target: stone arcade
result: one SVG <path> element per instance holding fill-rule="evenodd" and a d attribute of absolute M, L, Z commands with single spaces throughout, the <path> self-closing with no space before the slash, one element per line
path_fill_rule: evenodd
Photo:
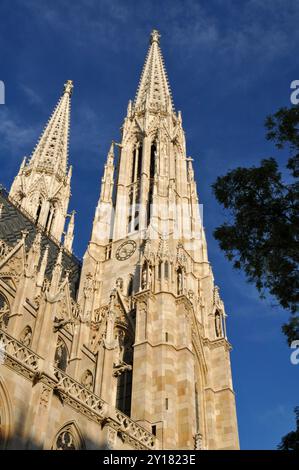
<path fill-rule="evenodd" d="M 74 213 L 68 213 L 72 169 L 68 164 L 68 138 L 70 122 L 70 106 L 73 84 L 69 81 L 30 158 L 24 160 L 9 192 L 0 189 L 0 414 L 1 446 L 8 448 L 76 449 L 238 449 L 238 431 L 230 362 L 230 346 L 226 334 L 224 306 L 213 278 L 200 213 L 192 160 L 187 154 L 181 113 L 175 111 L 160 47 L 160 35 L 154 29 L 134 102 L 129 101 L 119 144 L 112 143 L 108 154 L 90 239 L 82 265 L 72 253 L 74 230 Z"/>

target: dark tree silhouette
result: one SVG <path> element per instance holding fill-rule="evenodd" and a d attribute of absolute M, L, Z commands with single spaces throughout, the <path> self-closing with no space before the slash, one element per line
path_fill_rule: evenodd
<path fill-rule="evenodd" d="M 218 202 L 227 210 L 230 215 L 229 221 L 216 228 L 214 235 L 228 259 L 232 261 L 235 268 L 242 269 L 245 273 L 248 281 L 254 283 L 262 297 L 267 290 L 278 302 L 281 306 L 291 312 L 290 320 L 282 328 L 290 343 L 299 337 L 298 300 L 299 296 L 298 281 L 298 269 L 299 251 L 298 247 L 299 229 L 299 218 L 298 214 L 299 200 L 299 185 L 298 181 L 299 167 L 299 106 L 288 108 L 282 108 L 275 114 L 266 118 L 267 139 L 273 141 L 277 148 L 286 150 L 288 154 L 287 160 L 281 169 L 274 157 L 262 160 L 260 166 L 247 168 L 239 167 L 218 178 L 212 187 Z"/>
<path fill-rule="evenodd" d="M 299 407 L 295 407 L 294 412 L 295 412 L 296 420 L 296 430 L 290 432 L 282 438 L 281 443 L 277 446 L 278 450 L 299 450 Z"/>

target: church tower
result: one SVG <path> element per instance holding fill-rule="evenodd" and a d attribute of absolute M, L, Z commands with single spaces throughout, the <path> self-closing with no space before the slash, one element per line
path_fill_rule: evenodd
<path fill-rule="evenodd" d="M 68 144 L 69 138 L 71 98 L 73 87 L 72 81 L 68 80 L 64 86 L 63 93 L 42 134 L 29 160 L 25 156 L 18 173 L 11 187 L 10 195 L 19 205 L 21 209 L 25 211 L 51 236 L 60 241 L 63 233 L 71 191 L 70 186 L 72 167 L 68 167 Z M 72 214 L 67 238 L 67 248 L 71 251 L 73 220 L 74 216 Z"/>
<path fill-rule="evenodd" d="M 97 354 L 98 361 L 95 381 L 96 393 L 111 406 L 124 413 L 156 436 L 162 449 L 235 449 L 239 448 L 235 400 L 232 383 L 230 360 L 230 345 L 227 339 L 224 306 L 215 283 L 208 257 L 193 168 L 193 159 L 187 155 L 181 112 L 175 111 L 160 46 L 160 35 L 155 29 L 151 34 L 149 48 L 134 102 L 129 102 L 123 125 L 120 143 L 113 142 L 107 156 L 99 201 L 96 209 L 90 241 L 83 262 L 78 301 L 82 307 L 82 314 L 86 321 L 81 324 L 78 342 L 92 345 Z M 37 169 L 46 163 L 49 140 L 46 133 L 39 151 L 35 152 L 28 167 L 21 170 L 14 192 L 25 185 L 26 175 L 43 180 L 47 177 Z M 69 106 L 70 86 L 65 92 L 59 107 L 65 109 Z M 63 171 L 57 162 L 52 162 L 54 169 L 50 178 L 57 180 L 56 172 Z M 23 192 L 26 204 L 30 191 L 27 185 Z"/>

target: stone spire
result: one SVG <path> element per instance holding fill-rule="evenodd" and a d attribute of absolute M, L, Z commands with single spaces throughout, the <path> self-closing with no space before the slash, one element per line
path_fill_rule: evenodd
<path fill-rule="evenodd" d="M 93 225 L 91 241 L 102 245 L 107 243 L 110 238 L 112 213 L 113 209 L 113 203 L 114 173 L 115 168 L 114 165 L 114 142 L 112 142 L 107 156 L 107 160 L 104 169 L 104 174 L 102 178 L 101 191 L 100 196 L 96 210 Z"/>
<path fill-rule="evenodd" d="M 67 170 L 70 120 L 71 98 L 73 87 L 73 82 L 69 79 L 64 86 L 63 93 L 48 122 L 40 138 L 38 143 L 33 152 L 30 160 L 30 164 L 45 171 L 52 172 L 60 172 L 65 174 Z"/>
<path fill-rule="evenodd" d="M 29 160 L 24 159 L 17 175 L 11 187 L 10 194 L 22 208 L 26 211 L 51 235 L 60 240 L 64 227 L 70 195 L 71 166 L 68 169 L 68 156 L 71 98 L 73 87 L 72 81 L 68 80 L 64 86 L 63 92 Z"/>
<path fill-rule="evenodd" d="M 173 109 L 171 93 L 163 58 L 159 43 L 160 35 L 157 30 L 153 30 L 150 37 L 150 45 L 142 72 L 134 104 L 136 108 L 143 106 L 147 107 L 154 106 L 161 106 Z"/>

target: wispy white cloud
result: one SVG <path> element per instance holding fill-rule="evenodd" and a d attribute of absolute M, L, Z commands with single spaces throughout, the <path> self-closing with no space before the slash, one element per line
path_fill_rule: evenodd
<path fill-rule="evenodd" d="M 37 105 L 39 105 L 38 106 L 43 104 L 43 100 L 41 96 L 33 89 L 29 86 L 25 84 L 20 84 L 20 88 L 25 95 L 30 104 Z"/>
<path fill-rule="evenodd" d="M 35 141 L 38 135 L 38 128 L 31 124 L 27 124 L 19 119 L 8 107 L 4 106 L 0 110 L 0 146 L 3 150 L 7 150 L 13 154 L 17 157 L 20 151 L 24 151 L 27 146 L 30 152 L 33 147 Z"/>

